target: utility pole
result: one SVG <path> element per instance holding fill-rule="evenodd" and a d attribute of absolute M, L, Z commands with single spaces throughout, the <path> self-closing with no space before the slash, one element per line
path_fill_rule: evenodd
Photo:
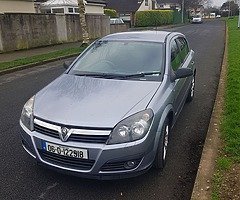
<path fill-rule="evenodd" d="M 239 29 L 240 27 L 240 0 L 238 0 L 239 12 L 238 27 Z"/>
<path fill-rule="evenodd" d="M 231 9 L 230 4 L 230 2 L 231 0 L 227 1 L 229 2 L 229 7 L 228 11 L 229 9 L 228 18 L 230 18 Z"/>
<path fill-rule="evenodd" d="M 240 7 L 239 9 L 239 15 L 238 24 L 238 28 L 240 28 Z"/>
<path fill-rule="evenodd" d="M 186 0 L 182 0 L 182 23 L 184 23 L 184 11 L 185 7 L 184 9 L 185 1 Z"/>

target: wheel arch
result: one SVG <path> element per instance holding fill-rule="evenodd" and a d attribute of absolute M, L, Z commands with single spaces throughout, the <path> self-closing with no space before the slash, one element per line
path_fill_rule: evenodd
<path fill-rule="evenodd" d="M 173 125 L 174 119 L 174 115 L 173 108 L 172 104 L 168 104 L 170 105 L 167 105 L 163 112 L 161 117 L 159 123 L 155 139 L 154 146 L 154 152 L 156 152 L 159 144 L 159 141 L 161 133 L 162 127 L 166 119 L 168 118 L 170 124 L 169 124 L 171 128 Z"/>
<path fill-rule="evenodd" d="M 195 67 L 194 72 L 194 76 L 196 76 L 197 71 Z"/>

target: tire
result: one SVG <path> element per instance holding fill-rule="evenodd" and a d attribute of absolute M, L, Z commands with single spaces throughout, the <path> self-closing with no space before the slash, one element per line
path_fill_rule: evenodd
<path fill-rule="evenodd" d="M 169 124 L 169 120 L 170 119 L 166 118 L 162 128 L 160 137 L 158 146 L 157 151 L 154 162 L 154 167 L 161 170 L 163 169 L 166 163 L 167 150 L 169 141 L 170 128 Z"/>
<path fill-rule="evenodd" d="M 195 94 L 195 90 L 196 80 L 195 75 L 194 75 L 192 80 L 190 89 L 188 93 L 188 95 L 186 101 L 188 103 L 190 103 L 194 98 Z"/>

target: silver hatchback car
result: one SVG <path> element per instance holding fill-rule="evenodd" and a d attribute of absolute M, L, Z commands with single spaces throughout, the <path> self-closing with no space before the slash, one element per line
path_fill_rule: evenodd
<path fill-rule="evenodd" d="M 183 34 L 174 32 L 150 31 L 131 32 L 112 34 L 94 42 L 73 62 L 63 74 L 27 101 L 21 115 L 20 124 L 23 130 L 21 136 L 24 149 L 41 164 L 60 171 L 88 178 L 105 179 L 124 178 L 138 175 L 146 171 L 152 166 L 162 169 L 166 163 L 168 144 L 170 131 L 186 101 L 191 101 L 194 96 L 196 70 L 194 66 L 194 51 L 190 50 L 188 42 Z"/>

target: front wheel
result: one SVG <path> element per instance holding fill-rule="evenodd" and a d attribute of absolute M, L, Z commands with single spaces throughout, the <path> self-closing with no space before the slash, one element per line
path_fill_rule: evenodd
<path fill-rule="evenodd" d="M 167 149 L 168 151 L 169 135 L 170 131 L 169 120 L 167 117 L 164 123 L 162 128 L 160 137 L 157 151 L 156 156 L 154 162 L 154 167 L 158 169 L 163 169 L 166 163 Z"/>
<path fill-rule="evenodd" d="M 195 93 L 195 89 L 196 79 L 194 75 L 191 83 L 191 88 L 190 89 L 187 97 L 186 102 L 191 102 L 194 98 Z"/>

